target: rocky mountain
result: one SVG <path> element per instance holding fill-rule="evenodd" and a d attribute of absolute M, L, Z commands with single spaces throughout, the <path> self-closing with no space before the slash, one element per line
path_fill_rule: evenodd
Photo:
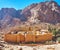
<path fill-rule="evenodd" d="M 50 23 L 55 24 L 56 23 L 60 23 L 60 7 L 55 1 L 51 1 L 49 2 L 44 2 L 33 4 L 24 9 L 22 12 L 25 16 L 29 17 L 28 21 L 33 22 L 34 24 L 35 20 L 37 23 L 37 21 Z M 27 14 L 28 14 L 28 15 L 27 16 Z"/>
<path fill-rule="evenodd" d="M 26 21 L 28 19 L 26 17 L 21 14 L 22 10 L 17 10 L 13 8 L 2 8 L 0 11 L 0 27 L 3 28 L 7 27 L 8 25 L 8 27 L 17 25 L 21 23 L 22 21 Z"/>
<path fill-rule="evenodd" d="M 42 22 L 47 23 L 52 23 L 53 24 L 60 23 L 60 5 L 59 5 L 54 1 L 48 1 L 50 2 L 45 1 L 47 2 L 35 3 L 34 3 L 26 7 L 25 9 L 21 10 L 17 10 L 13 8 L 2 8 L 0 11 L 0 28 L 4 28 L 8 26 L 8 27 L 12 26 L 19 25 L 22 23 L 36 24 L 38 24 Z"/>

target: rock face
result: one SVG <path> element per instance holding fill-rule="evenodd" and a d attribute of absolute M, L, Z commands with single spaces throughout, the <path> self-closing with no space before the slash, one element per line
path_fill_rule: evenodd
<path fill-rule="evenodd" d="M 23 10 L 17 10 L 13 8 L 2 8 L 0 11 L 0 28 L 3 28 L 13 26 L 17 25 L 21 23 L 21 21 L 26 21 L 26 17 L 21 14 L 21 11 Z"/>
<path fill-rule="evenodd" d="M 52 24 L 56 23 L 60 23 L 60 7 L 56 2 L 53 1 L 49 2 L 43 2 L 35 4 L 32 4 L 33 6 L 34 7 L 30 6 L 23 10 L 24 13 L 27 13 L 23 15 L 25 15 L 30 13 L 32 15 L 27 16 L 30 18 L 28 19 L 31 23 L 31 20 L 33 22 L 34 21 L 35 23 L 36 20 L 41 22 L 54 23 Z"/>
<path fill-rule="evenodd" d="M 49 1 L 51 2 L 47 2 L 35 3 L 29 6 L 22 10 L 17 10 L 13 8 L 2 8 L 0 11 L 0 28 L 7 27 L 8 26 L 12 26 L 20 24 L 24 22 L 26 22 L 30 24 L 33 23 L 31 24 L 37 23 L 37 24 L 41 22 L 50 23 L 55 24 L 56 23 L 60 23 L 60 6 L 54 1 Z"/>

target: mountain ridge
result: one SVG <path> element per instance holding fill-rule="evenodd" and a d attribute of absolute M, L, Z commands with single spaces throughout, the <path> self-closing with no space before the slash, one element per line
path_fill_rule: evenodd
<path fill-rule="evenodd" d="M 0 9 L 0 28 L 4 28 L 8 26 L 10 27 L 11 26 L 19 25 L 23 23 L 24 24 L 40 24 L 41 22 L 48 23 L 57 24 L 55 23 L 60 23 L 60 5 L 59 5 L 54 1 L 50 1 L 52 2 L 44 2 L 38 3 L 34 3 L 26 7 L 25 9 L 21 10 L 17 10 L 13 8 L 4 8 Z"/>

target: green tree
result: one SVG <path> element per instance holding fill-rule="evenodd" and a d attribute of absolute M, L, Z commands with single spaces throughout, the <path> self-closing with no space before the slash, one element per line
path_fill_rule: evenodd
<path fill-rule="evenodd" d="M 53 35 L 56 36 L 58 31 L 57 31 L 55 27 L 52 31 Z"/>
<path fill-rule="evenodd" d="M 49 25 L 48 27 L 48 31 L 51 32 L 52 32 L 52 29 Z"/>
<path fill-rule="evenodd" d="M 56 36 L 58 31 L 57 31 L 55 27 L 52 31 L 52 32 L 54 36 L 53 35 L 53 39 L 56 43 L 57 37 L 58 36 Z"/>
<path fill-rule="evenodd" d="M 60 34 L 60 30 L 59 28 L 57 34 Z"/>

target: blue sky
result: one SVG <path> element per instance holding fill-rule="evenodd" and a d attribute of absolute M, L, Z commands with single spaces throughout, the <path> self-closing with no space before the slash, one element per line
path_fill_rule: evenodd
<path fill-rule="evenodd" d="M 0 0 L 0 9 L 3 8 L 12 8 L 19 9 L 23 9 L 29 5 L 33 3 L 37 3 L 47 1 L 45 0 Z M 60 5 L 60 0 L 55 0 L 59 5 Z"/>

